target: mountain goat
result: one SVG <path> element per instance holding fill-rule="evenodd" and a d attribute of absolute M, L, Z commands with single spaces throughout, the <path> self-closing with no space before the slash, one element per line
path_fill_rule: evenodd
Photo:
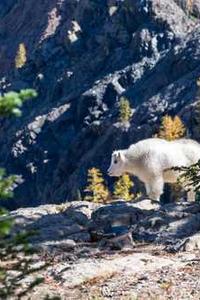
<path fill-rule="evenodd" d="M 193 140 L 189 139 L 181 139 L 173 141 L 168 141 L 157 138 L 150 138 L 138 142 L 138 143 L 131 145 L 128 149 L 115 151 L 113 152 L 112 157 L 111 164 L 108 170 L 109 176 L 120 176 L 125 173 L 133 174 L 139 178 L 145 184 L 146 192 L 150 199 L 159 201 L 162 193 L 163 193 L 164 183 L 175 183 L 180 173 L 171 169 L 173 167 L 189 166 L 197 162 L 200 158 L 200 144 Z M 195 201 L 195 192 L 191 189 L 187 194 L 188 201 Z"/>

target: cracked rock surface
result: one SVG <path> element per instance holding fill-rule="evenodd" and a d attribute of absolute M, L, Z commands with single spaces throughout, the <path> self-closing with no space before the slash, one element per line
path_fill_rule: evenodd
<path fill-rule="evenodd" d="M 199 299 L 199 290 L 197 278 L 200 266 L 199 261 L 200 238 L 199 234 L 200 224 L 199 220 L 200 208 L 198 204 L 186 203 L 182 202 L 160 206 L 147 199 L 136 203 L 120 201 L 105 205 L 95 204 L 88 202 L 75 202 L 58 205 L 45 205 L 34 208 L 22 208 L 10 213 L 15 217 L 16 223 L 15 230 L 20 232 L 25 229 L 35 231 L 34 235 L 30 237 L 30 241 L 37 250 L 35 265 L 48 263 L 47 267 L 43 268 L 37 275 L 44 276 L 45 282 L 32 290 L 30 299 L 37 299 L 38 295 L 43 296 L 48 294 L 59 296 L 63 299 L 94 299 L 91 297 L 98 297 L 127 300 L 131 296 L 138 296 L 138 299 L 145 299 L 149 293 L 150 298 L 166 299 L 175 294 L 177 299 Z M 31 278 L 25 278 L 24 283 L 30 282 Z M 179 283 L 183 288 L 180 292 Z"/>

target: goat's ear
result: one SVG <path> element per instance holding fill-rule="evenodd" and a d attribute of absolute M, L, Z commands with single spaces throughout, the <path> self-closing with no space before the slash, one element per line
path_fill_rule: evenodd
<path fill-rule="evenodd" d="M 113 159 L 117 156 L 116 151 L 113 151 L 112 156 Z"/>
<path fill-rule="evenodd" d="M 125 156 L 123 152 L 121 151 L 118 152 L 118 158 L 119 156 L 120 160 L 124 162 L 125 160 Z"/>

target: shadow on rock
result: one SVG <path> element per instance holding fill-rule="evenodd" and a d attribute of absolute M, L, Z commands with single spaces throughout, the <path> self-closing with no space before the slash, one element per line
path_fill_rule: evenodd
<path fill-rule="evenodd" d="M 39 248 L 46 249 L 59 248 L 66 250 L 71 250 L 78 249 L 79 254 L 88 255 L 93 251 L 99 251 L 103 249 L 118 250 L 127 249 L 133 249 L 137 243 L 151 243 L 163 245 L 164 248 L 170 251 L 176 251 L 200 248 L 200 236 L 198 232 L 200 228 L 200 207 L 198 203 L 174 203 L 161 206 L 157 203 L 152 203 L 151 200 L 145 199 L 145 200 L 134 202 L 116 201 L 105 205 L 86 202 L 73 202 L 60 205 L 46 205 L 35 208 L 22 208 L 12 213 L 16 219 L 16 230 L 34 230 L 37 234 L 31 238 L 31 242 Z"/>
<path fill-rule="evenodd" d="M 68 244 L 70 247 L 76 244 L 76 242 L 90 242 L 90 235 L 87 229 L 90 216 L 92 209 L 95 209 L 95 205 L 88 203 L 82 202 L 75 202 L 71 204 L 53 205 L 48 205 L 40 206 L 36 208 L 23 208 L 16 211 L 11 214 L 15 217 L 16 223 L 15 230 L 20 231 L 24 229 L 28 231 L 35 231 L 36 233 L 31 239 L 32 243 L 42 248 L 57 247 L 61 246 L 61 244 L 65 244 L 66 248 Z"/>

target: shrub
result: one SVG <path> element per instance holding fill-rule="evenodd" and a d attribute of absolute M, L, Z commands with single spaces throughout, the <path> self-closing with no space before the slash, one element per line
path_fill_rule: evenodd
<path fill-rule="evenodd" d="M 88 201 L 99 202 L 103 202 L 103 203 L 107 201 L 109 196 L 109 192 L 106 186 L 105 185 L 104 180 L 102 174 L 100 170 L 96 168 L 92 168 L 88 170 L 88 185 L 84 191 L 86 192 L 86 196 L 85 196 L 84 200 Z"/>
<path fill-rule="evenodd" d="M 171 141 L 182 137 L 185 135 L 186 129 L 180 118 L 177 116 L 176 115 L 173 119 L 171 116 L 167 115 L 163 117 L 160 129 L 158 135 L 157 133 L 157 137 L 165 139 L 169 141 Z"/>
<path fill-rule="evenodd" d="M 128 122 L 129 122 L 132 116 L 132 111 L 129 100 L 124 97 L 122 97 L 120 98 L 119 107 L 119 121 L 123 123 Z"/>
<path fill-rule="evenodd" d="M 114 186 L 114 193 L 113 193 L 115 198 L 119 199 L 123 199 L 127 201 L 129 201 L 133 199 L 134 198 L 134 194 L 131 193 L 131 190 L 134 185 L 134 184 L 131 179 L 129 175 L 128 174 L 124 174 L 117 180 Z"/>
<path fill-rule="evenodd" d="M 22 68 L 25 64 L 27 60 L 26 48 L 24 43 L 20 43 L 16 54 L 15 61 L 15 65 L 16 69 Z"/>

